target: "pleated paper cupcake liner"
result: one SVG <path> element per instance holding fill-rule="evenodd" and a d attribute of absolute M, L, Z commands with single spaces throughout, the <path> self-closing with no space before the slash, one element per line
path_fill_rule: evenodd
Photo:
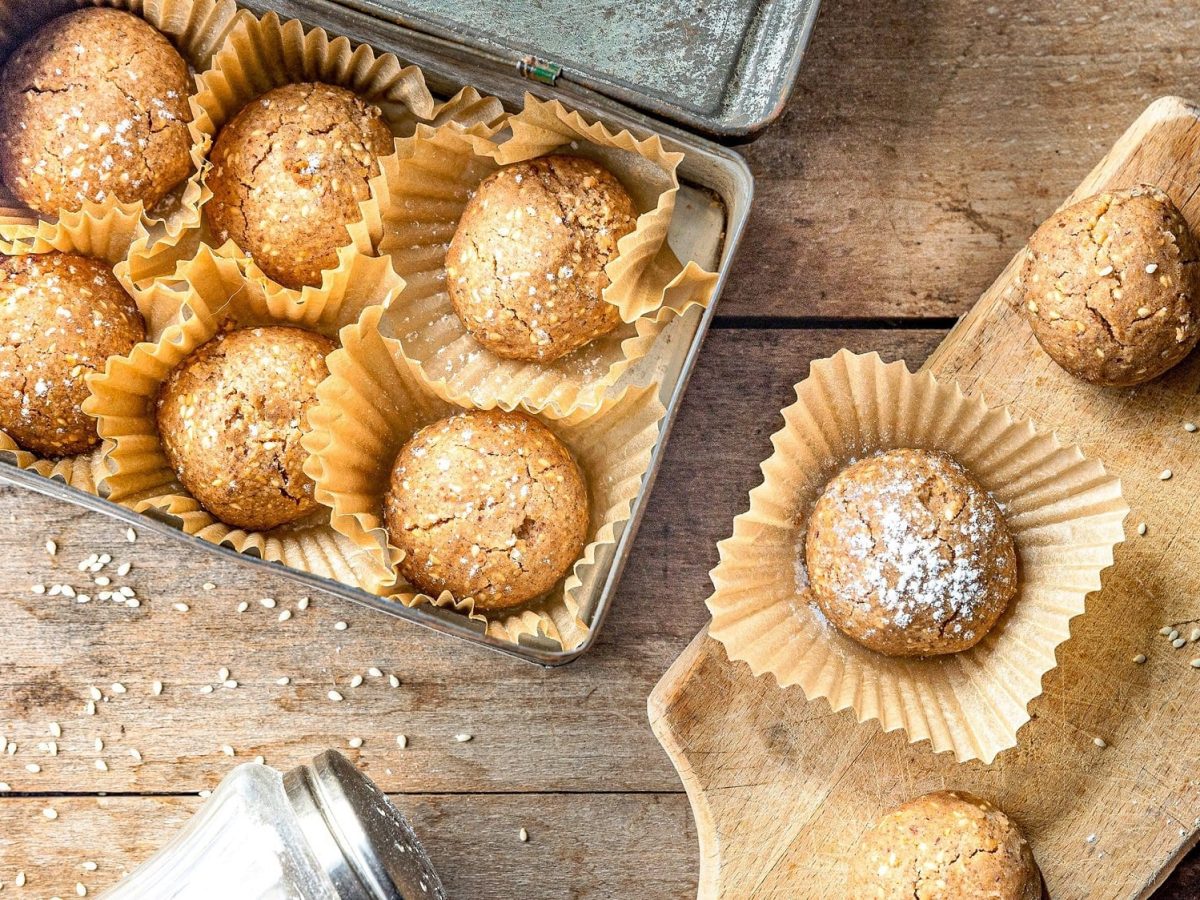
<path fill-rule="evenodd" d="M 54 18 L 87 6 L 102 6 L 127 11 L 142 18 L 168 38 L 187 62 L 194 78 L 207 69 L 214 54 L 239 14 L 233 0 L 68 0 L 40 0 L 36 3 L 9 3 L 0 10 L 0 60 L 7 59 L 8 54 L 37 28 Z M 143 202 L 124 202 L 111 198 L 103 202 L 87 202 L 73 215 L 102 219 L 111 211 L 139 218 L 146 229 L 136 236 L 135 243 L 141 252 L 174 254 L 179 243 L 185 240 L 192 222 L 188 209 L 194 202 L 192 179 L 188 179 L 171 191 L 167 197 L 148 210 Z M 5 239 L 27 241 L 45 233 L 66 211 L 60 211 L 58 216 L 41 216 L 26 207 L 4 186 L 0 184 L 0 233 Z M 192 152 L 193 169 L 198 172 L 202 159 Z M 195 117 L 194 95 L 188 99 Z"/>
<path fill-rule="evenodd" d="M 165 455 L 156 425 L 156 402 L 161 386 L 177 365 L 218 333 L 229 328 L 287 324 L 336 338 L 341 327 L 357 320 L 367 308 L 392 301 L 402 284 L 385 260 L 363 256 L 352 247 L 342 248 L 340 268 L 327 274 L 322 288 L 306 287 L 296 300 L 289 291 L 272 291 L 248 276 L 237 260 L 221 256 L 203 245 L 195 258 L 179 265 L 174 275 L 134 287 L 134 296 L 150 306 L 183 300 L 183 319 L 165 330 L 156 342 L 139 345 L 128 356 L 111 359 L 104 373 L 90 380 L 91 395 L 83 408 L 96 418 L 104 444 L 102 494 L 111 500 L 174 524 L 185 532 L 269 560 L 284 562 L 356 585 L 360 552 L 336 535 L 328 525 L 328 511 L 320 510 L 300 522 L 262 532 L 233 528 L 210 514 L 183 488 Z"/>
<path fill-rule="evenodd" d="M 555 103 L 544 103 L 529 96 L 524 110 L 506 120 L 512 136 L 499 143 L 495 126 L 420 128 L 410 140 L 399 142 L 397 155 L 382 162 L 380 175 L 372 181 L 372 203 L 378 207 L 365 215 L 373 248 L 389 257 L 407 286 L 392 314 L 406 352 L 428 377 L 450 393 L 468 397 L 475 405 L 495 405 L 511 410 L 523 402 L 565 414 L 599 405 L 605 393 L 651 345 L 666 325 L 692 307 L 710 303 L 718 277 L 692 261 L 681 263 L 666 242 L 678 184 L 674 171 L 682 154 L 666 152 L 656 136 L 639 142 L 626 132 L 614 134 Z M 478 344 L 467 332 L 454 311 L 445 286 L 445 253 L 469 198 L 480 182 L 501 165 L 547 154 L 565 143 L 572 154 L 592 157 L 615 172 L 642 211 L 636 229 L 619 241 L 619 255 L 605 269 L 612 281 L 603 296 L 620 308 L 623 321 L 616 330 L 551 363 L 504 359 Z"/>
<path fill-rule="evenodd" d="M 384 120 L 399 139 L 413 133 L 418 124 L 457 121 L 469 124 L 499 120 L 504 115 L 501 103 L 468 87 L 446 102 L 438 103 L 427 88 L 420 68 L 402 65 L 393 54 L 378 55 L 367 45 L 354 45 L 345 37 L 331 38 L 322 28 L 306 29 L 299 20 L 282 20 L 273 12 L 259 18 L 244 12 L 229 31 L 209 70 L 198 79 L 191 131 L 196 170 L 186 195 L 185 214 L 198 235 L 215 244 L 204 225 L 202 211 L 213 195 L 205 181 L 210 167 L 208 157 L 218 133 L 248 102 L 272 89 L 296 82 L 322 82 L 344 87 L 381 109 Z M 248 274 L 278 290 L 291 290 L 273 281 L 254 263 L 248 250 L 226 241 L 219 252 L 233 258 L 249 259 Z M 134 266 L 139 281 L 160 274 L 171 265 L 154 260 L 153 248 L 146 248 Z M 348 232 L 346 244 L 354 240 Z M 364 233 L 360 224 L 355 233 Z"/>
<path fill-rule="evenodd" d="M 140 211 L 126 207 L 111 206 L 104 210 L 66 212 L 54 222 L 45 221 L 22 236 L 12 240 L 0 239 L 0 253 L 7 256 L 56 252 L 73 253 L 105 261 L 114 268 L 114 274 L 135 301 L 145 321 L 148 338 L 155 339 L 170 324 L 179 320 L 183 302 L 177 298 L 164 298 L 163 302 L 153 305 L 133 291 L 128 279 L 124 260 L 128 248 L 137 235 L 144 234 Z M 53 478 L 94 495 L 98 493 L 98 480 L 101 474 L 101 448 L 80 455 L 55 459 L 45 458 L 22 448 L 7 434 L 0 430 L 0 457 L 24 469 L 30 469 L 46 477 Z"/>
<path fill-rule="evenodd" d="M 370 556 L 372 563 L 365 589 L 410 607 L 425 604 L 449 608 L 482 623 L 492 635 L 518 644 L 524 637 L 547 638 L 569 650 L 587 638 L 595 598 L 648 468 L 665 412 L 654 387 L 626 388 L 590 414 L 560 415 L 547 408 L 521 407 L 538 418 L 568 447 L 586 477 L 590 499 L 590 541 L 568 575 L 548 595 L 513 611 L 477 612 L 471 598 L 455 598 L 447 592 L 435 598 L 419 592 L 397 573 L 402 552 L 389 543 L 382 512 L 393 462 L 404 443 L 420 428 L 458 410 L 474 406 L 468 398 L 452 396 L 423 377 L 419 367 L 405 356 L 396 340 L 384 337 L 380 330 L 381 308 L 374 308 L 341 333 L 342 348 L 330 356 L 330 375 L 318 390 L 319 403 L 310 416 L 311 430 L 303 442 L 310 455 L 305 471 L 316 482 L 316 498 L 332 509 L 331 525 Z"/>
<path fill-rule="evenodd" d="M 750 509 L 735 519 L 733 535 L 719 545 L 720 563 L 711 573 L 715 591 L 707 602 L 713 617 L 710 634 L 724 644 L 731 659 L 747 662 L 756 676 L 771 673 L 782 687 L 799 686 L 809 700 L 825 698 L 834 710 L 851 709 L 860 722 L 876 718 L 885 731 L 904 729 L 911 743 L 929 739 L 935 751 L 952 751 L 959 761 L 979 759 L 989 764 L 999 752 L 1016 745 L 1018 729 L 1029 719 L 1028 703 L 1042 692 L 1042 676 L 1056 666 L 1055 648 L 1069 637 L 1071 619 L 1085 612 L 1085 598 L 1101 588 L 1101 573 L 1112 564 L 1114 547 L 1123 540 L 1123 521 L 1128 512 L 1118 479 L 1107 474 L 1101 464 L 1003 408 L 989 409 L 982 399 L 965 397 L 954 383 L 940 384 L 928 373 L 911 374 L 901 362 L 884 365 L 878 355 L 860 356 L 845 351 L 813 364 L 809 378 L 797 385 L 797 402 L 783 411 L 785 426 L 772 437 L 774 453 L 762 466 L 763 482 L 750 493 Z M 1019 588 L 1000 620 L 976 646 L 957 654 L 925 658 L 892 658 L 864 648 L 828 623 L 809 593 L 802 562 L 808 513 L 830 479 L 853 461 L 879 451 L 903 448 L 942 450 L 954 456 L 1001 505 L 1018 551 Z"/>

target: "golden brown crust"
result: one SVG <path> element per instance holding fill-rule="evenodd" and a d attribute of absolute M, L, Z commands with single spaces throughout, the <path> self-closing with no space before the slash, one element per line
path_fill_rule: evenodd
<path fill-rule="evenodd" d="M 821 610 L 837 628 L 866 647 L 890 656 L 919 656 L 959 652 L 976 644 L 996 622 L 1015 593 L 1017 585 L 1016 558 L 1012 538 L 998 505 L 953 458 L 946 454 L 920 450 L 892 450 L 857 462 L 832 479 L 818 500 L 809 519 L 805 550 L 808 579 Z"/>
<path fill-rule="evenodd" d="M 1106 386 L 1130 386 L 1153 379 L 1184 359 L 1200 338 L 1200 272 L 1197 242 L 1179 210 L 1164 192 L 1145 184 L 1135 189 L 1103 193 L 1079 202 L 1049 218 L 1031 237 L 1019 281 L 1021 306 L 1040 344 L 1061 367 L 1085 381 Z"/>
<path fill-rule="evenodd" d="M 74 456 L 99 444 L 95 421 L 80 410 L 88 394 L 85 375 L 103 371 L 108 357 L 127 354 L 145 335 L 145 324 L 132 298 L 125 292 L 106 263 L 72 254 L 50 253 L 0 257 L 0 427 L 21 446 L 46 457 Z"/>
<path fill-rule="evenodd" d="M 299 443 L 308 426 L 307 413 L 316 402 L 316 388 L 328 373 L 326 358 L 336 345 L 324 336 L 293 327 L 273 326 L 234 330 L 211 339 L 181 363 L 162 386 L 157 403 L 157 423 L 165 454 L 184 486 L 210 513 L 230 525 L 250 530 L 265 530 L 295 521 L 317 509 L 313 483 L 301 470 L 307 455 Z"/>
<path fill-rule="evenodd" d="M 436 597 L 446 590 L 459 599 L 472 597 L 478 610 L 508 609 L 549 592 L 582 554 L 589 526 L 589 503 L 586 482 L 569 452 L 547 428 L 528 414 L 495 410 L 463 412 L 425 427 L 405 444 L 395 462 L 384 508 L 390 542 L 406 554 L 399 567 L 405 578 L 425 593 Z"/>
<path fill-rule="evenodd" d="M 1028 843 L 1016 825 L 1001 810 L 965 792 L 939 791 L 910 800 L 880 819 L 864 837 L 850 861 L 847 896 L 857 900 L 986 900 L 1039 900 L 1042 895 L 1041 876 Z"/>
<path fill-rule="evenodd" d="M 615 329 L 621 323 L 617 307 L 603 300 L 602 293 L 610 282 L 603 269 L 617 254 L 617 241 L 636 227 L 637 211 L 627 192 L 610 172 L 590 160 L 566 156 L 548 156 L 509 166 L 492 174 L 480 184 L 464 211 L 446 257 L 446 287 L 455 310 L 467 331 L 481 344 L 503 358 L 550 362 Z"/>
<path fill-rule="evenodd" d="M 154 205 L 187 176 L 190 169 L 189 107 L 190 79 L 187 64 L 167 39 L 139 17 L 117 10 L 89 7 L 49 21 L 11 54 L 0 76 L 0 176 L 21 202 L 46 215 L 80 208 L 84 201 L 120 200 Z"/>
<path fill-rule="evenodd" d="M 208 224 L 220 244 L 231 238 L 267 275 L 289 288 L 321 284 L 321 271 L 337 266 L 337 250 L 351 241 L 346 227 L 362 218 L 358 204 L 369 196 L 368 179 L 379 173 L 378 158 L 393 151 L 393 136 L 376 107 L 368 105 L 348 89 L 320 83 L 304 83 L 281 86 L 251 101 L 219 132 L 211 156 L 213 167 L 205 180 L 214 195 L 204 208 Z"/>

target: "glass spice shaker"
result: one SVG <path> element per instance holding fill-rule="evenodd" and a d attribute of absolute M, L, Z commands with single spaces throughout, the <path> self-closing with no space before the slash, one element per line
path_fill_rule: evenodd
<path fill-rule="evenodd" d="M 283 774 L 265 765 L 250 763 L 234 768 L 185 826 L 168 844 L 102 896 L 103 900 L 391 900 L 446 900 L 445 890 L 410 825 L 376 786 L 336 751 L 330 750 Z"/>

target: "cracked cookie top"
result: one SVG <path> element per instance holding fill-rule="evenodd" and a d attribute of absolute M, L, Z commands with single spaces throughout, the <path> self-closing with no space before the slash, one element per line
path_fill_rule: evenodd
<path fill-rule="evenodd" d="M 609 281 L 604 269 L 617 254 L 617 241 L 636 227 L 637 211 L 629 195 L 614 175 L 590 160 L 556 154 L 508 166 L 485 179 L 468 202 L 446 256 L 446 286 L 457 315 L 473 339 L 503 358 L 550 362 L 615 329 L 621 322 L 616 306 L 602 300 Z"/>
<path fill-rule="evenodd" d="M 405 553 L 399 571 L 420 590 L 436 598 L 446 590 L 458 599 L 473 598 L 478 610 L 508 609 L 547 593 L 582 554 L 589 526 L 589 498 L 583 475 L 566 447 L 538 420 L 522 412 L 474 411 L 460 413 L 425 427 L 405 444 L 394 463 L 384 509 L 391 544 Z"/>
<path fill-rule="evenodd" d="M 361 219 L 358 203 L 369 198 L 369 179 L 379 173 L 378 158 L 394 151 L 393 136 L 378 107 L 370 106 L 348 89 L 321 83 L 297 83 L 276 88 L 249 102 L 219 133 L 211 154 L 212 168 L 205 180 L 214 195 L 204 207 L 205 217 L 219 244 L 231 238 L 269 277 L 290 288 L 321 284 L 321 272 L 337 266 L 337 250 L 351 241 L 346 227 Z"/>
<path fill-rule="evenodd" d="M 997 900 L 1038 900 L 1042 896 L 1041 877 L 1028 842 L 1010 817 L 985 801 L 962 791 L 938 791 L 910 800 L 882 817 L 864 836 L 850 859 L 847 896 L 856 900 L 958 900 L 962 898 L 993 898 Z"/>
<path fill-rule="evenodd" d="M 298 520 L 318 508 L 312 482 L 301 470 L 307 455 L 299 443 L 307 428 L 307 413 L 316 402 L 316 388 L 328 373 L 326 357 L 336 346 L 327 337 L 294 327 L 272 326 L 237 329 L 218 335 L 187 357 L 164 382 L 157 400 L 157 425 L 166 456 L 183 485 L 209 512 L 227 524 L 250 530 L 265 530 Z"/>
<path fill-rule="evenodd" d="M 190 78 L 186 62 L 165 37 L 139 17 L 116 9 L 88 8 L 49 21 L 12 53 L 0 74 L 0 177 L 21 202 L 44 215 L 80 208 L 85 201 L 143 202 L 151 208 L 190 172 L 189 106 Z"/>
<path fill-rule="evenodd" d="M 893 656 L 921 656 L 959 652 L 976 644 L 990 630 L 1016 592 L 1017 570 L 1013 541 L 998 505 L 953 458 L 946 454 L 921 450 L 892 450 L 856 462 L 831 480 L 814 506 L 807 528 L 805 551 L 808 581 L 821 610 L 839 630 L 870 649 Z"/>
<path fill-rule="evenodd" d="M 1133 189 L 1099 194 L 1066 208 L 1043 223 L 1030 239 L 1018 284 L 1021 306 L 1040 344 L 1059 365 L 1076 377 L 1095 384 L 1118 387 L 1139 384 L 1159 376 L 1187 356 L 1200 338 L 1200 277 L 1197 242 L 1179 210 L 1162 190 L 1144 185 Z"/>
<path fill-rule="evenodd" d="M 0 257 L 0 426 L 18 445 L 46 457 L 72 456 L 90 450 L 99 443 L 95 421 L 80 409 L 89 392 L 84 376 L 103 371 L 108 357 L 126 355 L 145 335 L 145 324 L 136 305 L 104 262 L 72 254 L 51 252 Z"/>

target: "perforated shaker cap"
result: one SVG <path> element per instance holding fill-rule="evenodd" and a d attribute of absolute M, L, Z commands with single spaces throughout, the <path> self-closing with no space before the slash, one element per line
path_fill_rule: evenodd
<path fill-rule="evenodd" d="M 407 820 L 374 784 L 337 751 L 329 750 L 284 775 L 284 787 L 312 850 L 330 878 L 342 900 L 446 900 L 446 892 L 428 856 Z"/>

